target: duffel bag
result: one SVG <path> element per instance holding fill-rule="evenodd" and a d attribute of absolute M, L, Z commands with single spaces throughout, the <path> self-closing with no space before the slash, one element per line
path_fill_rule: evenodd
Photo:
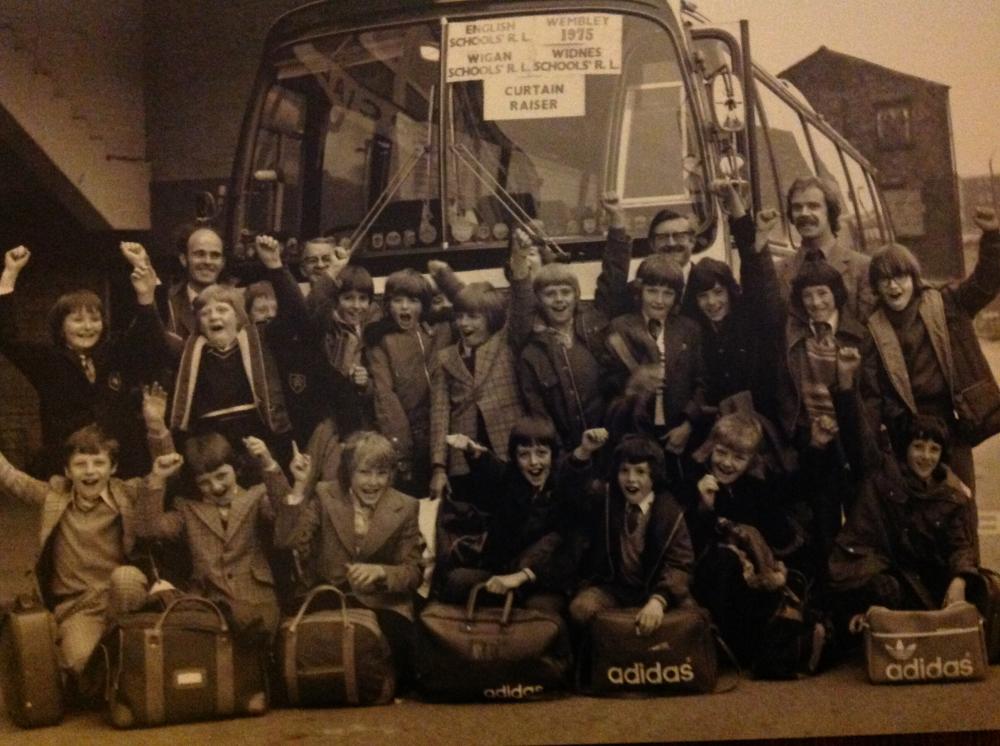
<path fill-rule="evenodd" d="M 109 719 L 117 727 L 149 726 L 266 713 L 268 706 L 266 678 L 260 651 L 235 644 L 227 622 L 219 608 L 209 600 L 194 596 L 181 596 L 170 601 L 162 612 L 141 612 L 123 616 L 101 644 L 107 662 Z"/>
<path fill-rule="evenodd" d="M 57 626 L 53 616 L 37 599 L 19 596 L 11 609 L 7 610 L 0 619 L 0 686 L 8 714 L 13 722 L 24 729 L 56 724 L 61 721 L 64 713 L 64 699 L 56 646 Z"/>
<path fill-rule="evenodd" d="M 378 624 L 374 612 L 367 609 L 347 608 L 345 595 L 333 585 L 320 585 L 309 592 L 295 616 L 282 622 L 278 636 L 277 651 L 288 704 L 296 706 L 374 705 L 388 703 L 394 695 L 396 679 L 390 648 Z M 311 611 L 314 601 L 323 594 L 337 598 L 338 609 Z"/>
<path fill-rule="evenodd" d="M 976 608 L 968 602 L 958 602 L 939 610 L 923 611 L 895 611 L 879 606 L 871 607 L 866 614 L 865 629 L 865 645 L 868 674 L 872 683 L 915 683 L 981 679 L 986 677 L 988 668 L 982 620 Z"/>
<path fill-rule="evenodd" d="M 636 633 L 636 619 L 639 609 L 608 609 L 597 614 L 589 626 L 589 681 L 583 681 L 584 687 L 594 694 L 617 695 L 642 692 L 662 694 L 705 693 L 715 691 L 718 682 L 719 668 L 715 637 L 708 612 L 700 607 L 685 607 L 665 611 L 661 625 L 649 635 L 641 636 Z"/>
<path fill-rule="evenodd" d="M 977 578 L 967 578 L 967 585 L 966 594 L 967 600 L 976 606 L 983 618 L 988 659 L 990 663 L 1000 662 L 1000 574 L 990 569 L 980 567 Z"/>
<path fill-rule="evenodd" d="M 485 583 L 472 587 L 465 607 L 435 602 L 428 604 L 420 615 L 416 661 L 416 678 L 421 691 L 428 696 L 453 701 L 483 701 L 536 699 L 565 688 L 569 660 L 557 654 L 556 648 L 563 629 L 563 622 L 556 615 L 536 610 L 513 608 L 513 591 L 506 593 L 503 607 L 477 607 L 477 598 Z"/>

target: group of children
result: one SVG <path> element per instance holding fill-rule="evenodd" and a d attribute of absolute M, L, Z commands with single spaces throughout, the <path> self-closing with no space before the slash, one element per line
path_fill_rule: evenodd
<path fill-rule="evenodd" d="M 225 259 L 214 231 L 192 231 L 183 250 L 188 282 L 170 292 L 168 314 L 157 313 L 157 276 L 141 245 L 122 244 L 139 308 L 125 335 L 111 339 L 99 297 L 83 290 L 61 297 L 51 313 L 52 343 L 25 342 L 17 333 L 13 289 L 31 254 L 23 246 L 7 251 L 0 286 L 0 351 L 23 372 L 39 393 L 48 482 L 37 481 L 0 458 L 2 491 L 42 506 L 40 578 L 45 603 L 56 613 L 62 665 L 79 675 L 108 625 L 165 586 L 150 583 L 171 542 L 186 545 L 190 567 L 168 579 L 221 605 L 243 639 L 267 640 L 297 595 L 322 582 L 349 590 L 351 602 L 375 611 L 402 673 L 408 670 L 426 561 L 418 499 L 439 497 L 431 597 L 462 604 L 474 586 L 568 621 L 564 644 L 583 644 L 589 622 L 605 608 L 634 608 L 636 635 L 651 635 L 672 608 L 705 606 L 740 660 L 758 672 L 810 674 L 848 636 L 870 604 L 929 609 L 964 598 L 979 581 L 970 447 L 1000 427 L 981 416 L 997 390 L 970 321 L 1000 290 L 1000 232 L 991 210 L 977 214 L 983 236 L 977 268 L 965 281 L 939 290 L 924 284 L 914 255 L 897 244 L 878 250 L 870 262 L 837 240 L 838 196 L 825 181 L 812 178 L 793 183 L 786 210 L 803 240 L 797 255 L 776 266 L 767 245 L 778 211 L 747 215 L 734 186 L 714 184 L 740 257 L 740 284 L 728 264 L 708 258 L 690 262 L 696 232 L 684 217 L 665 210 L 650 223 L 649 254 L 629 282 L 632 241 L 617 197 L 604 196 L 610 227 L 594 302 L 585 306 L 572 268 L 545 255 L 520 228 L 513 231 L 505 292 L 483 281 L 464 285 L 444 262 L 430 262 L 429 278 L 410 268 L 390 274 L 379 306 L 370 274 L 361 265 L 328 260 L 303 293 L 282 259 L 280 243 L 263 235 L 255 243 L 264 278 L 242 291 L 217 282 Z M 792 634 L 776 622 L 789 603 L 800 611 Z M 319 239 L 306 245 L 306 259 L 338 248 Z M 796 650 L 784 669 L 773 665 L 779 643 Z"/>

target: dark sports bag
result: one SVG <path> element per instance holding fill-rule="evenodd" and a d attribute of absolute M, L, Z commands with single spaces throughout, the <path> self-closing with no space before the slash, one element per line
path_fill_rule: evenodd
<path fill-rule="evenodd" d="M 988 658 L 990 663 L 1000 662 L 1000 575 L 991 569 L 979 568 L 979 578 L 968 578 L 966 594 L 967 600 L 975 605 L 983 617 Z"/>
<path fill-rule="evenodd" d="M 24 729 L 56 724 L 62 720 L 64 713 L 64 700 L 56 646 L 57 628 L 53 615 L 36 600 L 30 597 L 18 596 L 10 609 L 5 611 L 0 619 L 0 686 L 8 714 L 13 722 Z"/>
<path fill-rule="evenodd" d="M 285 620 L 280 627 L 277 646 L 280 672 L 284 683 L 288 704 L 296 706 L 376 705 L 391 702 L 396 681 L 390 648 L 371 609 L 347 609 L 345 595 L 333 585 L 320 585 L 309 592 L 294 618 Z M 323 594 L 337 599 L 337 609 L 311 611 L 315 600 Z"/>
<path fill-rule="evenodd" d="M 123 728 L 179 723 L 226 717 L 264 714 L 268 707 L 267 684 L 260 651 L 236 645 L 224 616 L 218 607 L 207 599 L 187 595 L 172 599 L 162 612 L 141 612 L 122 617 L 101 644 L 107 662 L 109 718 L 116 727 Z"/>
<path fill-rule="evenodd" d="M 588 667 L 589 681 L 581 682 L 583 688 L 594 694 L 619 695 L 640 693 L 673 694 L 713 692 L 717 687 L 719 674 L 716 640 L 708 612 L 700 607 L 685 607 L 666 611 L 659 627 L 648 636 L 639 636 L 636 631 L 637 608 L 613 609 L 600 612 L 591 623 L 589 631 L 590 662 Z"/>
<path fill-rule="evenodd" d="M 562 630 L 562 621 L 554 615 L 540 611 L 513 607 L 514 592 L 507 592 L 503 607 L 476 607 L 477 596 L 486 584 L 480 584 L 471 589 L 466 607 L 433 602 L 428 604 L 420 615 L 416 661 L 416 678 L 420 690 L 429 697 L 457 701 L 484 701 L 538 699 L 565 688 L 569 662 L 554 653 Z"/>

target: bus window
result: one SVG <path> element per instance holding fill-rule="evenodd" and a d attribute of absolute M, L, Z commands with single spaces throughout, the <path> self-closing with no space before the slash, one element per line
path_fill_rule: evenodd
<path fill-rule="evenodd" d="M 265 97 L 261 126 L 254 155 L 253 167 L 255 175 L 254 186 L 249 196 L 248 228 L 255 232 L 295 235 L 299 228 L 302 148 L 305 114 L 305 100 L 303 96 L 287 89 L 272 88 Z"/>
<path fill-rule="evenodd" d="M 779 97 L 765 82 L 758 78 L 756 88 L 758 104 L 763 111 L 767 126 L 767 132 L 777 172 L 777 180 L 781 192 L 777 206 L 784 215 L 787 189 L 796 178 L 815 174 L 812 165 L 811 152 L 800 115 L 786 102 Z M 798 245 L 798 235 L 789 224 L 789 229 L 792 245 Z"/>
<path fill-rule="evenodd" d="M 305 123 L 304 169 L 278 171 L 278 182 L 284 191 L 282 228 L 293 235 L 332 235 L 366 249 L 391 249 L 439 243 L 435 210 L 438 187 L 436 152 L 438 140 L 435 88 L 439 73 L 438 61 L 421 56 L 421 47 L 438 43 L 439 28 L 433 24 L 415 24 L 391 29 L 332 35 L 294 44 L 280 50 L 274 64 L 276 78 L 267 96 L 255 151 L 255 168 L 262 169 L 275 158 L 268 127 L 270 101 L 295 101 Z M 251 201 L 244 221 L 251 229 L 262 222 L 258 213 L 266 206 Z"/>
<path fill-rule="evenodd" d="M 874 196 L 863 168 L 859 163 L 848 154 L 844 152 L 844 159 L 849 173 L 851 184 L 859 213 L 861 233 L 867 248 L 870 251 L 885 242 L 882 225 Z"/>
<path fill-rule="evenodd" d="M 784 200 L 774 166 L 774 156 L 769 135 L 760 112 L 760 107 L 758 103 L 758 112 L 755 118 L 756 141 L 759 151 L 757 161 L 759 178 L 761 201 L 760 209 L 776 209 L 783 213 Z M 791 248 L 787 223 L 782 219 L 780 230 L 776 229 L 771 236 L 772 242 Z"/>
<path fill-rule="evenodd" d="M 840 229 L 838 235 L 843 239 L 850 236 L 852 247 L 862 252 L 864 245 L 860 232 L 854 202 L 851 197 L 848 178 L 843 165 L 839 148 L 833 141 L 817 128 L 807 124 L 807 128 L 815 150 L 817 171 L 818 175 L 836 183 L 839 189 L 842 212 L 840 218 Z"/>
<path fill-rule="evenodd" d="M 461 79 L 448 86 L 452 120 L 448 133 L 454 140 L 450 145 L 448 194 L 451 238 L 458 243 L 492 243 L 506 236 L 508 225 L 521 219 L 540 220 L 546 234 L 560 238 L 586 238 L 604 234 L 600 195 L 610 189 L 618 192 L 626 209 L 632 235 L 641 237 L 647 233 L 648 221 L 663 206 L 691 216 L 696 225 L 708 225 L 708 205 L 703 180 L 700 138 L 673 40 L 662 27 L 635 17 L 601 16 L 613 20 L 599 56 L 591 59 L 588 74 L 537 75 L 529 78 Z M 519 17 L 510 20 L 552 26 L 557 16 Z M 604 71 L 594 73 L 594 59 L 605 60 Z M 704 245 L 712 238 L 701 236 Z"/>

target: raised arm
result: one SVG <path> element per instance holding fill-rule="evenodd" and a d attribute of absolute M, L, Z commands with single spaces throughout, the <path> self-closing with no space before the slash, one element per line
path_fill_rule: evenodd
<path fill-rule="evenodd" d="M 181 454 L 171 453 L 158 456 L 155 460 L 151 472 L 140 485 L 136 507 L 136 536 L 142 538 L 176 540 L 183 534 L 185 526 L 184 515 L 179 511 L 164 512 L 164 498 L 166 485 L 170 478 L 180 470 L 183 460 Z"/>
<path fill-rule="evenodd" d="M 175 448 L 171 433 L 165 422 L 167 402 L 167 393 L 157 381 L 150 386 L 144 387 L 143 392 L 142 412 L 144 421 L 146 425 L 147 443 L 151 458 L 155 461 L 158 456 L 175 453 Z"/>
<path fill-rule="evenodd" d="M 444 349 L 435 358 L 431 375 L 431 398 L 430 431 L 432 474 L 430 484 L 430 497 L 435 498 L 443 497 L 448 487 L 448 458 L 446 438 L 450 424 L 450 404 L 446 376 L 441 360 Z"/>
<path fill-rule="evenodd" d="M 0 485 L 3 491 L 24 502 L 35 505 L 43 505 L 49 488 L 45 482 L 38 480 L 19 470 L 11 464 L 1 452 L 0 454 Z"/>
<path fill-rule="evenodd" d="M 598 276 L 594 300 L 594 308 L 605 315 L 608 319 L 614 318 L 631 310 L 632 302 L 628 289 L 628 274 L 632 248 L 632 241 L 625 228 L 625 218 L 617 194 L 609 191 L 602 198 L 602 206 L 609 215 L 609 230 L 601 267 L 601 272 Z"/>
<path fill-rule="evenodd" d="M 992 209 L 980 207 L 976 209 L 975 222 L 982 231 L 977 262 L 973 272 L 955 288 L 954 292 L 957 303 L 972 317 L 992 301 L 1000 291 L 1000 221 Z"/>
<path fill-rule="evenodd" d="M 262 514 L 265 519 L 273 522 L 277 510 L 281 502 L 291 492 L 291 488 L 284 473 L 271 454 L 266 444 L 259 438 L 251 436 L 243 439 L 244 446 L 259 468 L 266 491 L 266 500 L 262 507 Z M 296 446 L 294 451 L 297 457 L 309 459 L 300 455 Z"/>
<path fill-rule="evenodd" d="M 16 318 L 14 293 L 18 277 L 30 260 L 31 253 L 25 246 L 18 246 L 5 252 L 3 272 L 0 276 L 0 351 L 32 383 L 46 376 L 51 367 L 56 353 L 50 344 L 43 344 L 21 339 Z"/>

